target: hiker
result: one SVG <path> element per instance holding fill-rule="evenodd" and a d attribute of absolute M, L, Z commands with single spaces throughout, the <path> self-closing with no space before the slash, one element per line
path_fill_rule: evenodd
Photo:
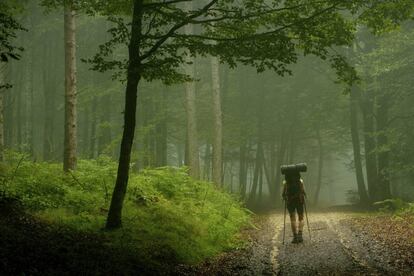
<path fill-rule="evenodd" d="M 293 172 L 286 173 L 285 176 L 283 191 L 283 198 L 286 202 L 286 206 L 289 213 L 291 224 L 292 232 L 294 237 L 292 243 L 303 243 L 304 214 L 304 202 L 306 194 L 304 188 L 304 183 L 302 179 L 299 171 L 291 171 Z M 297 212 L 299 220 L 297 225 L 296 218 L 296 212 Z"/>

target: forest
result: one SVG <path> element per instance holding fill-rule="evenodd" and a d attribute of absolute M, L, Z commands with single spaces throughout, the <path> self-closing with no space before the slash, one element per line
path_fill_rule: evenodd
<path fill-rule="evenodd" d="M 414 0 L 110 0 L 0 0 L 0 275 L 413 275 L 414 263 L 414 101 L 412 73 L 414 62 Z M 306 172 L 301 171 L 297 182 L 282 166 L 306 162 Z M 294 207 L 293 185 L 302 185 L 299 205 Z"/>

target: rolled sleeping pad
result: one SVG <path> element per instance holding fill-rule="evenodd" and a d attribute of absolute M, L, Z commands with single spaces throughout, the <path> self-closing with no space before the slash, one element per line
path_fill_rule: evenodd
<path fill-rule="evenodd" d="M 307 164 L 305 163 L 297 163 L 299 164 L 286 165 L 282 165 L 281 168 L 281 172 L 282 174 L 286 174 L 290 172 L 306 172 L 307 170 Z"/>

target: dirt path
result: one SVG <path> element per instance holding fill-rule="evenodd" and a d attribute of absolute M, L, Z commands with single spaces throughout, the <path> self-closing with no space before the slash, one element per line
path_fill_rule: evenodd
<path fill-rule="evenodd" d="M 414 275 L 412 268 L 404 268 L 393 266 L 395 254 L 381 244 L 365 235 L 353 227 L 351 219 L 357 214 L 337 212 L 323 212 L 319 213 L 311 213 L 309 217 L 312 238 L 310 241 L 308 230 L 305 225 L 304 244 L 291 244 L 292 237 L 288 217 L 286 223 L 286 239 L 285 244 L 282 243 L 283 231 L 283 214 L 275 213 L 261 217 L 259 222 L 263 226 L 254 233 L 252 244 L 249 248 L 223 256 L 216 262 L 206 265 L 201 271 L 197 271 L 197 275 L 336 275 Z"/>

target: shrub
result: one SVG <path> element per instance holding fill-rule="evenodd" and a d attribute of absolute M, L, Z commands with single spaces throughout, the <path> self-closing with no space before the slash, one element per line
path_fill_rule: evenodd
<path fill-rule="evenodd" d="M 123 229 L 105 234 L 114 246 L 132 250 L 151 259 L 168 259 L 183 262 L 194 263 L 218 253 L 240 245 L 241 241 L 238 236 L 241 227 L 249 225 L 249 214 L 233 196 L 221 190 L 209 182 L 196 181 L 189 177 L 185 168 L 166 167 L 157 169 L 145 170 L 139 174 L 131 173 L 128 190 L 123 212 Z M 91 231 L 100 231 L 105 221 L 116 173 L 116 163 L 105 157 L 101 157 L 96 160 L 79 160 L 78 170 L 67 174 L 63 173 L 61 164 L 39 163 L 28 161 L 23 155 L 9 154 L 7 166 L 2 169 L 1 179 L 4 190 L 19 197 L 24 205 L 43 219 L 52 223 L 59 223 L 82 230 Z"/>

